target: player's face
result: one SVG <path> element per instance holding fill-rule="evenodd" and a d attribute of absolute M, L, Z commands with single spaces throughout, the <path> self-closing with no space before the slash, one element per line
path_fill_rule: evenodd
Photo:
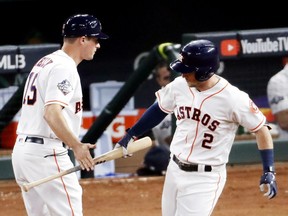
<path fill-rule="evenodd" d="M 84 45 L 83 50 L 83 59 L 88 60 L 92 60 L 97 50 L 98 49 L 100 48 L 100 44 L 97 38 L 95 37 L 85 37 Z"/>
<path fill-rule="evenodd" d="M 184 77 L 189 87 L 196 87 L 198 86 L 200 82 L 196 80 L 195 76 L 195 72 L 190 72 L 192 73 L 183 73 L 182 75 L 183 79 Z"/>
<path fill-rule="evenodd" d="M 182 77 L 185 78 L 187 83 L 189 87 L 194 87 L 199 91 L 204 91 L 208 89 L 213 87 L 219 81 L 219 77 L 218 77 L 215 75 L 212 76 L 212 77 L 205 81 L 200 81 L 196 80 L 194 71 L 191 73 L 186 73 L 182 74 Z"/>

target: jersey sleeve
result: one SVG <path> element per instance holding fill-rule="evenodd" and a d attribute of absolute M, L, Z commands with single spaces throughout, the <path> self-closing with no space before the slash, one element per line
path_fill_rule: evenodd
<path fill-rule="evenodd" d="M 241 92 L 239 96 L 238 94 L 237 100 L 235 100 L 234 113 L 233 111 L 234 117 L 235 117 L 237 122 L 251 132 L 255 132 L 261 128 L 266 122 L 266 118 L 265 116 L 253 101 L 249 96 L 249 95 L 243 92 Z"/>
<path fill-rule="evenodd" d="M 74 89 L 75 89 L 74 84 L 74 80 L 73 76 L 74 72 L 71 72 L 76 69 L 72 68 L 73 67 L 56 66 L 55 67 L 50 73 L 49 79 L 47 83 L 47 86 L 45 95 L 45 105 L 54 103 L 58 103 L 64 107 L 68 106 L 69 102 L 72 98 Z"/>
<path fill-rule="evenodd" d="M 174 82 L 175 81 L 171 82 L 164 87 L 159 90 L 155 93 L 157 101 L 161 110 L 164 112 L 169 114 L 172 113 L 176 105 L 175 102 L 175 98 L 173 92 L 173 86 Z"/>

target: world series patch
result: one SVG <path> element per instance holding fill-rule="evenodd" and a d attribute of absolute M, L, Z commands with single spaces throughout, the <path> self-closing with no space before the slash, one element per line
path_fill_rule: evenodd
<path fill-rule="evenodd" d="M 57 84 L 58 89 L 65 95 L 66 95 L 72 91 L 73 89 L 72 84 L 71 86 L 70 82 L 66 79 L 61 82 Z"/>

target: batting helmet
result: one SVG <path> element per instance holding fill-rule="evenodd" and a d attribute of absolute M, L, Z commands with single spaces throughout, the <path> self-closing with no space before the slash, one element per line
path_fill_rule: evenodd
<path fill-rule="evenodd" d="M 63 25 L 62 30 L 62 36 L 67 37 L 74 37 L 85 36 L 96 37 L 100 39 L 106 39 L 110 37 L 102 32 L 101 33 L 102 28 L 101 24 L 99 20 L 93 16 L 88 14 L 77 14 L 70 17 L 69 17 Z"/>
<path fill-rule="evenodd" d="M 218 70 L 219 66 L 219 57 L 218 50 L 212 42 L 208 40 L 195 40 L 187 44 L 181 49 L 180 53 L 181 57 L 178 59 L 170 63 L 170 68 L 177 72 L 184 73 L 188 73 L 195 72 L 195 76 L 196 80 L 201 81 L 206 81 Z"/>

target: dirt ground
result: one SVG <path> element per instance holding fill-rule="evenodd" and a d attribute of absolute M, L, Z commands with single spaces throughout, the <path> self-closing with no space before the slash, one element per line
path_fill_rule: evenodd
<path fill-rule="evenodd" d="M 122 216 L 161 216 L 161 194 L 164 177 L 127 177 L 124 178 L 80 179 L 84 192 L 83 203 L 85 216 L 109 216 L 113 215 Z M 213 216 L 247 216 L 288 216 L 288 163 L 276 163 L 276 176 L 278 184 L 278 195 L 274 199 L 269 200 L 260 193 L 258 185 L 262 167 L 260 164 L 248 165 L 227 166 L 228 176 L 227 183 L 222 195 L 214 211 Z M 26 215 L 19 187 L 15 184 L 14 180 L 0 180 L 0 198 L 1 208 L 0 215 L 5 215 L 22 216 Z"/>

